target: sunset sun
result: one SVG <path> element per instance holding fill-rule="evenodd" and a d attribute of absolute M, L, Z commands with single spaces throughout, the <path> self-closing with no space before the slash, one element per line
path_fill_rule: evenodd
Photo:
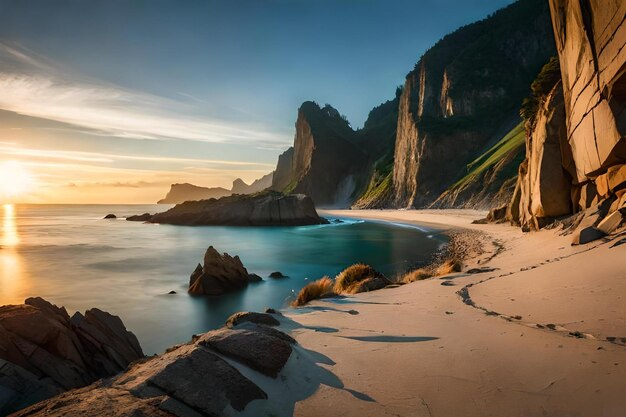
<path fill-rule="evenodd" d="M 34 183 L 34 179 L 32 175 L 23 165 L 18 162 L 12 161 L 0 162 L 0 198 L 5 199 L 22 196 L 28 193 L 33 189 Z"/>

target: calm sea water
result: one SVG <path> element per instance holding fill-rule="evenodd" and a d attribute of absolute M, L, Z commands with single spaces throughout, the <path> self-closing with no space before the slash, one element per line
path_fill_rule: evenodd
<path fill-rule="evenodd" d="M 119 216 L 161 211 L 168 207 L 152 205 L 16 205 L 1 206 L 0 253 L 0 304 L 20 303 L 29 296 L 41 296 L 55 304 L 65 306 L 70 313 L 97 307 L 122 317 L 127 327 L 137 335 L 147 354 L 157 353 L 174 344 L 189 340 L 191 335 L 219 327 L 230 314 L 244 310 L 261 310 L 265 307 L 284 308 L 307 282 L 325 275 L 333 276 L 353 262 L 367 262 L 390 276 L 406 271 L 410 267 L 426 262 L 433 252 L 445 242 L 445 237 L 431 229 L 345 219 L 343 223 L 317 226 L 267 228 L 195 227 L 156 225 L 101 218 L 110 212 Z M 232 255 L 239 255 L 248 270 L 265 278 L 264 282 L 251 285 L 246 290 L 217 297 L 191 297 L 186 292 L 190 274 L 202 258 L 209 244 Z M 290 278 L 279 280 L 266 277 L 273 271 L 280 271 Z M 167 295 L 173 289 L 177 294 Z"/>

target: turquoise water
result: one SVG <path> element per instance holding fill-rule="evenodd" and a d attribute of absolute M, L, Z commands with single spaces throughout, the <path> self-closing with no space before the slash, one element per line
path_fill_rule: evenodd
<path fill-rule="evenodd" d="M 4 207 L 0 243 L 0 304 L 20 303 L 29 296 L 41 296 L 58 305 L 64 305 L 70 313 L 96 307 L 120 316 L 128 327 L 137 335 L 146 353 L 157 353 L 174 344 L 189 340 L 191 335 L 219 327 L 230 314 L 244 310 L 261 310 L 266 307 L 284 308 L 305 284 L 324 275 L 333 276 L 354 262 L 367 262 L 390 277 L 424 263 L 446 240 L 434 230 L 375 222 L 344 219 L 344 223 L 299 227 L 255 228 L 170 226 L 102 219 L 108 212 L 120 216 L 165 210 L 165 206 L 107 205 L 20 205 Z M 191 297 L 186 293 L 189 277 L 209 245 L 232 255 L 239 255 L 249 272 L 262 276 L 265 280 L 242 291 L 217 297 Z M 290 278 L 277 280 L 266 277 L 273 271 L 280 271 Z M 173 289 L 177 294 L 167 295 Z"/>

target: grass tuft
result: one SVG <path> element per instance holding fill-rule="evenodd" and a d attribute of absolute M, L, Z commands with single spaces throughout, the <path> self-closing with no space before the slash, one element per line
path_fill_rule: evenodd
<path fill-rule="evenodd" d="M 326 276 L 325 277 L 310 283 L 301 289 L 296 300 L 291 304 L 294 306 L 301 306 L 306 304 L 311 301 L 316 299 L 320 299 L 325 297 L 334 295 L 333 290 L 333 280 Z"/>
<path fill-rule="evenodd" d="M 359 263 L 360 264 L 355 264 L 343 270 L 335 279 L 334 291 L 337 293 L 352 294 L 356 293 L 363 281 L 380 277 L 380 273 L 370 266 L 365 264 Z"/>

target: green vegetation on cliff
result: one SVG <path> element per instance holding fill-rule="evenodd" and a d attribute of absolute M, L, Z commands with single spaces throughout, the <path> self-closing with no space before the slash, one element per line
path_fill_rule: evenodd
<path fill-rule="evenodd" d="M 501 204 L 509 200 L 516 181 L 518 167 L 525 157 L 525 134 L 524 123 L 520 122 L 496 143 L 467 165 L 465 174 L 444 192 L 432 206 L 437 207 L 462 207 L 485 208 Z"/>
<path fill-rule="evenodd" d="M 451 188 L 463 187 L 477 178 L 477 177 L 512 153 L 518 152 L 525 145 L 525 130 L 522 122 L 520 123 L 508 133 L 496 144 L 483 154 L 467 165 L 468 174 L 455 183 Z M 522 157 L 517 164 L 511 164 L 502 175 L 507 178 L 514 177 L 517 173 L 517 167 L 523 158 L 523 153 Z"/>
<path fill-rule="evenodd" d="M 536 115 L 543 100 L 561 79 L 560 64 L 557 55 L 550 58 L 548 63 L 544 65 L 534 81 L 531 83 L 531 95 L 523 100 L 520 111 L 520 115 L 531 127 L 534 123 Z"/>
<path fill-rule="evenodd" d="M 393 152 L 389 152 L 387 155 L 376 162 L 370 181 L 365 191 L 353 205 L 354 208 L 379 208 L 387 205 L 392 195 L 393 169 L 394 160 L 393 157 Z"/>

